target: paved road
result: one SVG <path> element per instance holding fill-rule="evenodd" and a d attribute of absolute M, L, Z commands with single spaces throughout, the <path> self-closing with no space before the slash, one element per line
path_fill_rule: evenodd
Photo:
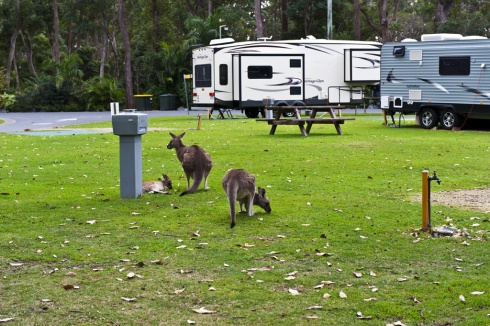
<path fill-rule="evenodd" d="M 57 127 L 61 127 L 76 124 L 81 124 L 94 122 L 111 121 L 111 115 L 109 111 L 105 112 L 39 112 L 17 113 L 0 113 L 0 120 L 4 120 L 6 122 L 0 125 L 0 132 L 6 132 L 23 131 L 27 129 L 31 130 L 42 129 L 51 129 Z M 149 117 L 169 116 L 190 115 L 195 115 L 202 114 L 206 111 L 193 110 L 189 111 L 181 110 L 176 110 L 174 111 L 145 111 L 141 112 L 149 115 Z"/>

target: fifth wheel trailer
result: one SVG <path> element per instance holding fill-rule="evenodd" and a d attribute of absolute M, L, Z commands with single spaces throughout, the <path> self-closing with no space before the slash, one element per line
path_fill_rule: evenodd
<path fill-rule="evenodd" d="M 258 41 L 236 42 L 230 38 L 214 40 L 207 46 L 193 50 L 193 105 L 198 107 L 225 108 L 237 108 L 243 110 L 248 117 L 257 117 L 267 100 L 276 105 L 294 105 L 298 106 L 335 104 L 350 105 L 359 103 L 363 100 L 365 87 L 378 85 L 380 78 L 380 43 L 374 42 L 348 41 L 316 39 L 310 35 L 307 39 L 283 41 L 268 41 L 264 39 Z"/>
<path fill-rule="evenodd" d="M 402 114 L 411 114 L 415 113 L 420 124 L 423 128 L 430 129 L 435 127 L 439 124 L 444 129 L 450 129 L 461 126 L 466 119 L 490 119 L 490 65 L 490 41 L 486 37 L 474 36 L 464 37 L 458 34 L 427 34 L 422 36 L 420 42 L 411 39 L 400 42 L 383 44 L 381 52 L 381 80 L 380 84 L 381 108 L 392 115 L 398 112 Z"/>

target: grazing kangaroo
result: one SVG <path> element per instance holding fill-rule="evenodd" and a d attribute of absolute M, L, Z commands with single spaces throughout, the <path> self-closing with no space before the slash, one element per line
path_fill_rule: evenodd
<path fill-rule="evenodd" d="M 265 195 L 265 189 L 259 187 L 257 192 L 255 192 L 256 183 L 254 175 L 249 173 L 242 169 L 232 169 L 223 177 L 222 186 L 227 195 L 230 207 L 231 227 L 232 229 L 236 224 L 236 202 L 239 202 L 240 213 L 243 213 L 242 205 L 244 205 L 249 216 L 253 216 L 253 205 L 256 205 L 264 209 L 268 213 L 272 212 L 269 199 Z"/>
<path fill-rule="evenodd" d="M 162 177 L 161 181 L 149 181 L 143 182 L 142 187 L 142 191 L 148 193 L 152 194 L 155 193 L 168 194 L 168 190 L 172 189 L 172 183 L 170 179 L 167 175 L 163 174 Z"/>
<path fill-rule="evenodd" d="M 204 189 L 208 189 L 207 184 L 207 179 L 212 167 L 212 161 L 210 155 L 205 152 L 202 148 L 196 145 L 186 146 L 183 144 L 181 139 L 185 136 L 185 132 L 178 136 L 171 133 L 169 134 L 173 137 L 167 146 L 168 149 L 175 149 L 179 160 L 180 161 L 186 175 L 187 183 L 187 190 L 181 193 L 180 196 L 193 193 L 197 190 L 197 189 L 204 178 Z M 192 186 L 190 186 L 190 178 L 194 179 Z"/>

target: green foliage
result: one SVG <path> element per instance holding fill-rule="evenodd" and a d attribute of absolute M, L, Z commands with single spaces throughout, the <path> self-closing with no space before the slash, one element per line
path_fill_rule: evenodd
<path fill-rule="evenodd" d="M 87 104 L 87 111 L 107 111 L 109 108 L 111 102 L 117 102 L 124 103 L 125 96 L 123 89 L 116 79 L 95 77 L 85 82 L 85 91 L 83 96 L 86 100 Z"/>

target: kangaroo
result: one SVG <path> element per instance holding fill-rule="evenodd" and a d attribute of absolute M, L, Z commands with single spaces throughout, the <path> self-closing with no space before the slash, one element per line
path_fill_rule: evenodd
<path fill-rule="evenodd" d="M 170 179 L 167 175 L 163 174 L 162 177 L 161 181 L 149 181 L 143 182 L 142 187 L 142 192 L 146 192 L 151 194 L 156 193 L 168 194 L 168 190 L 172 189 L 172 183 Z"/>
<path fill-rule="evenodd" d="M 210 155 L 205 152 L 202 148 L 196 145 L 186 146 L 183 144 L 181 139 L 184 137 L 185 133 L 177 136 L 171 133 L 170 134 L 172 138 L 167 147 L 169 149 L 175 149 L 179 160 L 180 161 L 186 175 L 187 183 L 187 190 L 181 193 L 180 196 L 193 193 L 197 190 L 203 179 L 204 179 L 204 189 L 208 189 L 207 184 L 207 180 L 212 167 L 212 161 Z M 190 181 L 191 177 L 194 180 L 192 186 L 190 186 Z"/>
<path fill-rule="evenodd" d="M 254 204 L 264 209 L 268 213 L 272 212 L 269 199 L 265 195 L 265 189 L 259 187 L 257 192 L 255 192 L 256 183 L 254 175 L 247 172 L 243 169 L 232 169 L 223 177 L 222 186 L 227 195 L 230 207 L 231 227 L 232 229 L 236 224 L 236 202 L 239 202 L 240 213 L 243 213 L 242 206 L 244 205 L 249 216 L 254 215 L 253 206 Z"/>

